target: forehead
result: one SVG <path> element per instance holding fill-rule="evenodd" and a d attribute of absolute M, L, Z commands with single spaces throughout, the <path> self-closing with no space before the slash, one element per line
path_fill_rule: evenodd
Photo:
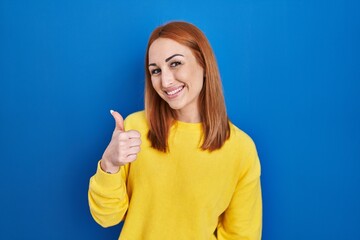
<path fill-rule="evenodd" d="M 185 56 L 185 57 L 190 56 L 192 56 L 192 52 L 190 48 L 175 41 L 171 39 L 165 38 L 158 38 L 150 45 L 149 52 L 149 62 L 160 61 L 165 59 L 174 54 L 181 54 Z"/>

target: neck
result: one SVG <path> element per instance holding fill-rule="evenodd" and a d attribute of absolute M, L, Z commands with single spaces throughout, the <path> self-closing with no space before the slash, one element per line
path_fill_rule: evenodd
<path fill-rule="evenodd" d="M 177 113 L 177 120 L 181 121 L 182 122 L 193 123 L 197 123 L 201 122 L 201 119 L 199 111 L 190 111 L 178 110 Z"/>

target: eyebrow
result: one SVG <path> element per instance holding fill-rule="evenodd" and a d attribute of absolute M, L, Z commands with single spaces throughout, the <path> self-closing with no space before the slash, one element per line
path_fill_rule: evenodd
<path fill-rule="evenodd" d="M 184 57 L 184 55 L 180 54 L 175 54 L 165 59 L 165 63 L 166 62 L 170 61 L 173 57 L 180 56 Z M 147 66 L 158 66 L 154 63 L 152 63 Z"/>

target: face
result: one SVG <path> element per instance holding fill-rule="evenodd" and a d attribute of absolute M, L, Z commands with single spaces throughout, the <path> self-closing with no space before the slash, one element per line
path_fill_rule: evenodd
<path fill-rule="evenodd" d="M 202 67 L 198 63 L 190 48 L 170 39 L 164 38 L 159 38 L 151 44 L 149 51 L 149 66 L 148 66 L 151 77 L 152 84 L 155 90 L 163 100 L 167 102 L 171 108 L 177 111 L 179 117 L 182 116 L 189 119 L 194 119 L 200 116 L 198 107 L 199 95 L 203 87 L 204 71 Z"/>

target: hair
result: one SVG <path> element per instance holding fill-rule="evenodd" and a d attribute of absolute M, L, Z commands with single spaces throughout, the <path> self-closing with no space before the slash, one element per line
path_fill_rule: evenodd
<path fill-rule="evenodd" d="M 145 112 L 149 127 L 149 131 L 147 136 L 153 148 L 163 152 L 168 152 L 168 138 L 169 130 L 171 126 L 177 118 L 175 110 L 171 109 L 169 105 L 160 97 L 152 86 L 151 77 L 148 67 L 149 61 L 149 48 L 154 41 L 159 38 L 168 38 L 190 48 L 198 63 L 204 70 L 204 80 L 203 87 L 199 96 L 199 103 L 200 115 L 203 131 L 203 140 L 201 148 L 203 150 L 213 151 L 221 148 L 230 135 L 230 131 L 229 120 L 227 115 L 220 76 L 215 56 L 209 42 L 203 32 L 195 26 L 186 22 L 171 22 L 161 26 L 157 27 L 150 36 L 147 47 L 145 59 L 145 71 L 146 75 L 145 84 Z"/>

